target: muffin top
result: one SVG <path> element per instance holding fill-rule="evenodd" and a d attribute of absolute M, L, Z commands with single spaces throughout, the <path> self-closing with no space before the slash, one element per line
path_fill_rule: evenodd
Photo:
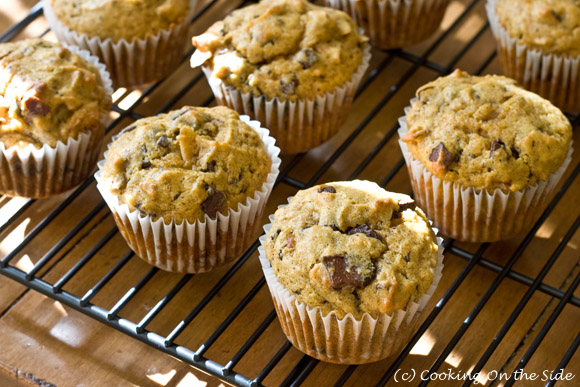
<path fill-rule="evenodd" d="M 104 40 L 110 38 L 115 42 L 123 39 L 130 41 L 137 39 L 143 39 L 150 34 L 155 34 L 160 31 L 169 29 L 176 25 L 182 23 L 189 9 L 189 0 L 50 0 L 55 15 L 63 25 L 74 31 L 91 36 L 97 36 Z"/>
<path fill-rule="evenodd" d="M 498 0 L 496 7 L 496 13 L 501 24 L 512 38 L 516 38 L 520 44 L 549 53 L 573 56 L 580 56 L 580 0 Z"/>
<path fill-rule="evenodd" d="M 407 116 L 408 133 L 401 139 L 407 143 L 410 153 L 437 177 L 480 189 L 514 191 L 534 185 L 540 180 L 545 180 L 562 165 L 569 151 L 572 132 L 570 123 L 561 111 L 546 100 L 519 87 L 514 80 L 501 76 L 472 76 L 459 70 L 448 76 L 442 77 L 419 88 Z"/>
<path fill-rule="evenodd" d="M 186 106 L 179 110 L 138 120 L 132 125 L 124 129 L 110 145 L 102 171 L 102 177 L 105 184 L 118 198 L 121 204 L 127 204 L 131 210 L 138 209 L 142 214 L 154 217 L 163 217 L 167 224 L 174 219 L 178 224 L 184 219 L 191 223 L 203 219 L 205 215 L 215 218 L 218 213 L 226 214 L 228 209 L 235 209 L 263 185 L 270 170 L 271 161 L 266 148 L 258 133 L 240 119 L 237 113 L 226 107 L 203 108 Z"/>
<path fill-rule="evenodd" d="M 69 138 L 77 138 L 80 133 L 91 131 L 105 131 L 101 122 L 102 115 L 107 113 L 111 103 L 111 98 L 106 92 L 97 68 L 59 44 L 38 39 L 33 39 L 0 44 L 0 141 L 7 147 L 33 145 L 39 148 L 46 144 L 54 148 L 59 140 L 65 144 Z"/>
<path fill-rule="evenodd" d="M 270 98 L 292 99 L 303 98 L 312 99 L 316 96 L 328 92 L 350 80 L 353 74 L 362 62 L 363 50 L 367 45 L 368 39 L 360 34 L 355 24 L 346 13 L 328 8 L 316 6 L 304 0 L 264 0 L 259 3 L 235 11 L 222 21 L 218 21 L 203 34 L 193 38 L 193 43 L 198 49 L 192 58 L 192 66 L 204 64 L 213 69 L 212 77 L 218 78 L 228 85 L 255 96 L 264 95 Z"/>
<path fill-rule="evenodd" d="M 430 287 L 434 277 L 434 269 L 437 263 L 437 249 L 436 238 L 424 214 L 409 196 L 385 191 L 374 183 L 366 181 L 325 183 L 299 192 L 290 201 L 289 205 L 277 209 L 272 226 L 266 237 L 265 250 L 278 281 L 298 299 L 311 307 L 321 307 L 323 315 L 335 310 L 339 319 L 350 313 L 359 319 L 365 312 L 375 317 L 380 313 L 391 314 L 395 311 L 405 309 L 410 302 L 416 302 Z"/>

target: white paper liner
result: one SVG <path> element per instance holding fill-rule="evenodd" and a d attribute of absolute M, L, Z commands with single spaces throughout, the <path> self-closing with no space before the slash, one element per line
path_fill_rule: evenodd
<path fill-rule="evenodd" d="M 299 99 L 295 101 L 283 100 L 277 98 L 269 99 L 265 96 L 254 97 L 251 93 L 243 93 L 233 87 L 227 85 L 218 78 L 212 76 L 212 69 L 206 66 L 202 68 L 214 95 L 218 103 L 229 107 L 241 114 L 245 114 L 261 122 L 270 129 L 271 135 L 275 137 L 278 145 L 284 154 L 293 154 L 303 152 L 316 147 L 329 139 L 338 132 L 350 108 L 356 91 L 368 66 L 371 56 L 369 45 L 364 50 L 361 63 L 349 81 L 330 92 L 319 96 L 312 100 L 304 99 Z"/>
<path fill-rule="evenodd" d="M 580 107 L 580 55 L 575 57 L 571 56 L 552 54 L 546 54 L 536 49 L 529 48 L 525 45 L 519 44 L 516 38 L 510 37 L 506 29 L 502 26 L 496 13 L 496 6 L 497 0 L 487 0 L 486 8 L 491 30 L 497 42 L 498 48 L 498 56 L 503 70 L 506 75 L 516 80 L 525 88 L 546 98 L 565 111 L 577 111 Z"/>
<path fill-rule="evenodd" d="M 275 139 L 269 136 L 269 131 L 261 127 L 259 121 L 251 121 L 248 116 L 239 117 L 260 134 L 262 140 L 272 161 L 271 169 L 262 187 L 244 202 L 239 204 L 237 209 L 229 209 L 227 216 L 220 213 L 213 219 L 206 215 L 203 221 L 196 221 L 192 223 L 185 221 L 178 225 L 173 219 L 166 224 L 161 216 L 155 220 L 150 215 L 143 215 L 137 210 L 131 211 L 127 204 L 120 204 L 117 196 L 111 193 L 104 183 L 101 175 L 104 159 L 98 163 L 99 170 L 95 174 L 98 189 L 112 212 L 120 231 L 131 248 L 136 254 L 149 263 L 164 270 L 183 273 L 197 273 L 209 271 L 216 267 L 224 265 L 237 259 L 253 242 L 259 228 L 263 211 L 279 172 L 281 161 L 278 157 L 280 150 L 275 144 Z"/>
<path fill-rule="evenodd" d="M 433 295 L 442 276 L 443 256 L 442 237 L 437 237 L 438 250 L 433 282 L 425 294 L 420 297 L 418 301 L 409 303 L 406 310 L 399 310 L 392 315 L 380 314 L 376 319 L 366 313 L 359 319 L 348 313 L 340 320 L 333 310 L 324 317 L 320 307 L 311 307 L 300 301 L 277 280 L 270 262 L 266 256 L 264 244 L 267 234 L 272 226 L 274 215 L 269 216 L 270 223 L 264 226 L 265 234 L 260 237 L 259 257 L 266 280 L 273 299 L 276 311 L 283 330 L 290 342 L 299 350 L 313 357 L 323 361 L 342 364 L 362 364 L 377 361 L 398 353 L 410 339 L 418 327 L 421 313 Z M 435 236 L 439 230 L 433 228 Z"/>
<path fill-rule="evenodd" d="M 418 43 L 430 37 L 438 28 L 444 16 L 449 0 L 324 0 L 327 6 L 344 11 L 350 15 L 360 27 L 364 29 L 366 35 L 370 37 L 372 46 L 382 49 L 400 48 Z"/>
<path fill-rule="evenodd" d="M 80 34 L 70 29 L 61 23 L 56 16 L 49 0 L 43 0 L 43 8 L 46 19 L 60 42 L 78 46 L 89 51 L 100 59 L 106 66 L 111 75 L 115 88 L 138 86 L 158 80 L 170 73 L 172 69 L 180 63 L 183 55 L 183 49 L 188 38 L 188 28 L 198 0 L 190 0 L 189 10 L 182 23 L 168 30 L 162 30 L 154 35 L 149 35 L 143 39 L 135 39 L 130 42 L 124 39 L 114 42 L 109 38 L 103 40 L 96 36 L 92 37 L 85 34 Z"/>
<path fill-rule="evenodd" d="M 491 242 L 510 238 L 529 228 L 541 213 L 543 208 L 571 160 L 573 151 L 572 144 L 564 162 L 547 180 L 539 181 L 536 185 L 517 191 L 504 193 L 500 188 L 491 192 L 468 187 L 436 177 L 418 160 L 412 156 L 406 143 L 399 139 L 399 144 L 407 166 L 415 197 L 419 205 L 442 233 L 460 241 L 473 242 Z M 406 117 L 411 107 L 405 107 L 405 116 L 399 118 L 399 137 L 403 138 L 408 131 Z"/>
<path fill-rule="evenodd" d="M 54 148 L 46 144 L 39 149 L 30 143 L 26 147 L 14 146 L 7 148 L 0 141 L 0 193 L 11 196 L 18 196 L 34 198 L 43 198 L 61 193 L 77 185 L 90 175 L 99 156 L 104 135 L 104 128 L 109 115 L 105 113 L 101 117 L 102 128 L 99 132 L 91 131 L 79 134 L 78 138 L 69 138 L 65 144 L 59 140 Z M 110 77 L 104 66 L 97 57 L 93 56 L 87 51 L 74 46 L 62 45 L 96 67 L 100 75 L 106 96 L 110 101 L 113 91 Z"/>

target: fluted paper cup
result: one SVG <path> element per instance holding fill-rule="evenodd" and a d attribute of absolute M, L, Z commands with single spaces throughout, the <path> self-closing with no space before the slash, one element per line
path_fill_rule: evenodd
<path fill-rule="evenodd" d="M 34 198 L 42 198 L 55 195 L 68 190 L 79 184 L 90 175 L 100 154 L 108 114 L 101 114 L 101 127 L 81 134 L 76 138 L 68 138 L 65 144 L 59 140 L 54 148 L 46 144 L 39 148 L 29 144 L 23 147 L 19 146 L 6 147 L 0 141 L 0 193 L 10 196 L 18 196 Z M 97 57 L 93 56 L 87 51 L 64 44 L 63 46 L 95 66 L 98 70 L 105 90 L 106 98 L 110 100 L 113 92 L 109 75 L 104 66 Z"/>
<path fill-rule="evenodd" d="M 350 80 L 332 91 L 319 96 L 314 99 L 283 100 L 278 98 L 268 99 L 264 95 L 256 97 L 249 93 L 244 93 L 233 87 L 227 85 L 220 79 L 212 76 L 212 69 L 207 66 L 201 66 L 218 103 L 229 107 L 241 114 L 245 114 L 261 122 L 270 129 L 272 136 L 276 138 L 277 143 L 283 154 L 293 154 L 303 152 L 318 146 L 336 134 L 342 125 L 354 98 L 355 93 L 369 64 L 371 56 L 369 45 L 364 50 L 362 61 Z"/>
<path fill-rule="evenodd" d="M 324 0 L 327 6 L 344 11 L 352 17 L 358 25 L 364 29 L 366 35 L 370 37 L 371 44 L 377 48 L 384 49 L 400 48 L 418 43 L 430 37 L 438 28 L 444 16 L 449 0 Z"/>
<path fill-rule="evenodd" d="M 543 209 L 571 160 L 573 151 L 572 144 L 564 163 L 545 180 L 540 181 L 535 185 L 516 191 L 505 192 L 500 189 L 488 190 L 469 187 L 436 177 L 418 160 L 412 156 L 406 143 L 399 139 L 399 144 L 407 166 L 415 198 L 419 205 L 442 233 L 460 241 L 473 242 L 491 242 L 510 238 L 531 227 Z M 404 109 L 406 115 L 399 118 L 399 137 L 403 138 L 408 131 L 407 117 L 410 107 Z"/>
<path fill-rule="evenodd" d="M 486 8 L 491 30 L 497 42 L 498 55 L 503 72 L 508 76 L 518 81 L 523 87 L 544 97 L 565 111 L 576 111 L 580 109 L 580 55 L 575 57 L 565 55 L 547 54 L 518 43 L 517 39 L 509 36 L 507 30 L 502 26 L 496 13 L 496 6 L 497 0 L 487 0 Z"/>
<path fill-rule="evenodd" d="M 132 211 L 127 204 L 120 204 L 118 199 L 104 183 L 100 172 L 105 160 L 100 161 L 95 176 L 97 187 L 113 214 L 119 230 L 133 251 L 145 261 L 163 270 L 184 273 L 195 273 L 206 272 L 234 261 L 251 245 L 258 233 L 264 208 L 278 175 L 281 161 L 278 155 L 280 151 L 268 130 L 261 127 L 259 122 L 250 120 L 248 116 L 239 117 L 260 134 L 272 161 L 270 172 L 260 189 L 235 209 L 231 208 L 225 216 L 219 212 L 214 220 L 205 214 L 204 219 L 191 223 L 184 221 L 180 224 L 171 219 L 154 218 L 149 215 L 143 215 L 137 210 Z"/>
<path fill-rule="evenodd" d="M 189 10 L 181 23 L 167 30 L 162 30 L 155 34 L 150 34 L 146 38 L 129 41 L 122 39 L 116 42 L 109 38 L 105 39 L 76 32 L 63 25 L 58 19 L 53 10 L 49 0 L 43 0 L 43 8 L 46 19 L 60 42 L 75 45 L 89 51 L 100 59 L 106 66 L 111 75 L 114 87 L 131 87 L 138 86 L 159 80 L 168 74 L 180 63 L 184 53 L 183 49 L 189 36 L 188 28 L 198 0 L 190 0 Z"/>
<path fill-rule="evenodd" d="M 433 281 L 427 292 L 420 297 L 418 301 L 409 303 L 406 310 L 398 310 L 391 315 L 383 314 L 373 317 L 366 312 L 360 319 L 348 313 L 341 320 L 333 310 L 325 316 L 320 307 L 312 307 L 300 301 L 278 281 L 266 255 L 264 246 L 266 235 L 272 226 L 272 222 L 263 227 L 266 233 L 260 238 L 259 257 L 282 329 L 290 342 L 299 350 L 308 355 L 323 361 L 341 364 L 362 364 L 377 361 L 399 353 L 415 333 L 421 321 L 420 315 L 433 295 L 442 275 L 443 263 L 443 255 L 442 238 L 437 237 L 438 251 Z M 270 222 L 274 219 L 271 214 Z"/>

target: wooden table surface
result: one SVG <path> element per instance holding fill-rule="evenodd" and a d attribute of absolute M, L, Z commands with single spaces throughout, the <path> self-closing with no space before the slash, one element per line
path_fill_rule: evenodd
<path fill-rule="evenodd" d="M 219 386 L 223 382 L 10 279 L 0 276 L 0 370 L 0 385 L 37 383 L 42 379 L 59 386 L 204 386 Z M 392 129 L 418 87 L 440 75 L 428 63 L 475 72 L 494 53 L 495 44 L 486 22 L 483 0 L 452 0 L 440 29 L 431 40 L 404 50 L 413 57 L 374 51 L 370 69 L 381 68 L 368 88 L 358 97 L 339 135 L 298 160 L 284 156 L 282 168 L 296 162 L 288 176 L 299 181 L 316 183 L 348 179 L 364 159 Z M 497 272 L 486 267 L 506 264 L 526 236 L 490 245 L 483 254 L 488 266 L 474 265 L 400 367 L 403 372 L 428 370 L 490 288 L 496 289 L 441 365 L 438 372 L 470 372 L 529 288 L 509 277 L 497 282 Z M 130 251 L 115 227 L 113 219 L 105 205 L 62 247 L 37 276 L 53 284 L 108 234 L 111 238 L 62 290 L 81 297 Z M 240 268 L 176 340 L 177 344 L 196 350 L 263 277 L 255 252 Z M 534 280 L 580 213 L 580 180 L 576 178 L 514 264 L 512 270 Z M 483 372 L 511 372 L 556 308 L 559 300 L 536 290 L 483 368 Z M 91 211 L 102 203 L 93 181 L 48 226 L 19 252 L 11 264 L 26 272 Z M 267 287 L 263 285 L 203 356 L 225 365 L 274 309 Z M 580 331 L 580 308 L 567 303 L 525 368 L 527 373 L 553 370 Z M 146 329 L 166 337 L 232 266 L 192 277 Z M 8 255 L 41 220 L 67 198 L 68 194 L 36 201 L 0 232 L 0 257 Z M 322 386 L 333 385 L 347 367 L 322 363 L 309 363 L 300 352 L 291 347 L 263 382 L 267 385 L 279 385 L 298 362 L 313 367 L 303 385 Z M 252 379 L 287 342 L 275 318 L 233 370 Z M 120 317 L 139 322 L 166 293 L 182 279 L 181 275 L 158 272 L 120 312 Z M 137 283 L 151 268 L 133 256 L 90 302 L 106 309 L 112 308 L 120 296 Z M 201 72 L 184 63 L 133 110 L 140 115 L 156 114 L 161 106 Z M 578 274 L 580 235 L 575 232 L 542 282 L 565 292 Z M 381 182 L 401 158 L 395 134 L 356 177 Z M 432 310 L 469 262 L 455 254 L 447 252 L 442 280 L 427 310 Z M 345 385 L 363 386 L 376 384 L 393 360 L 357 367 Z M 19 0 L 0 3 L 0 32 L 23 17 L 36 1 Z M 219 0 L 191 27 L 191 34 L 199 33 L 238 5 L 239 1 Z M 202 104 L 212 95 L 204 78 L 198 81 L 169 108 Z M 275 187 L 265 213 L 270 213 L 297 190 L 284 181 Z M 0 226 L 25 204 L 25 199 L 1 197 L 0 202 Z M 386 184 L 386 189 L 410 193 L 408 174 L 403 166 Z M 116 91 L 114 103 L 122 109 L 130 109 L 141 91 Z M 48 28 L 44 17 L 39 17 L 16 39 L 38 36 Z M 576 377 L 562 386 L 580 385 L 580 354 L 575 353 L 565 370 Z M 460 22 L 427 54 L 428 66 L 415 64 L 412 58 L 421 57 L 465 10 Z M 483 69 L 483 73 L 501 73 L 495 56 Z M 473 254 L 480 246 L 455 242 L 453 245 Z M 576 152 L 563 180 L 571 175 L 580 158 Z M 318 179 L 314 174 L 335 154 L 335 159 Z M 396 91 L 383 107 L 375 108 L 392 89 L 396 84 Z M 133 121 L 126 117 L 110 132 L 109 136 Z M 358 135 L 348 138 L 361 123 L 367 124 Z M 481 377 L 478 381 L 487 385 L 504 385 Z M 459 382 L 437 381 L 433 385 L 459 385 Z M 520 385 L 544 385 L 540 381 L 529 381 Z M 580 144 L 578 131 L 574 131 L 575 143 Z M 46 39 L 55 40 L 54 34 L 48 32 Z M 370 121 L 364 122 L 370 113 L 376 113 Z M 112 122 L 120 113 L 111 113 Z M 347 148 L 339 148 L 349 138 Z M 573 295 L 580 297 L 580 288 Z M 389 385 L 398 384 L 391 378 Z"/>

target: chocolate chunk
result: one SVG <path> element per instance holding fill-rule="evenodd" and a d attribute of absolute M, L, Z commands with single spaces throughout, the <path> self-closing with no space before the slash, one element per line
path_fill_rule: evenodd
<path fill-rule="evenodd" d="M 551 10 L 551 13 L 554 18 L 559 22 L 562 22 L 563 20 L 562 16 L 557 13 L 553 10 Z"/>
<path fill-rule="evenodd" d="M 520 155 L 518 151 L 514 148 L 511 148 L 512 156 L 516 159 L 518 159 Z"/>
<path fill-rule="evenodd" d="M 347 235 L 352 235 L 357 233 L 361 233 L 373 238 L 377 239 L 382 242 L 382 237 L 368 225 L 367 224 L 363 224 L 361 225 L 357 225 L 359 226 L 349 228 L 346 232 Z"/>
<path fill-rule="evenodd" d="M 322 187 L 317 191 L 320 193 L 326 192 L 329 193 L 336 193 L 336 189 L 332 186 L 325 186 L 327 187 Z"/>
<path fill-rule="evenodd" d="M 163 135 L 157 140 L 156 144 L 160 147 L 165 148 L 169 147 L 170 143 L 170 142 L 169 138 L 165 135 Z"/>
<path fill-rule="evenodd" d="M 498 140 L 494 140 L 491 142 L 491 146 L 490 149 L 492 153 L 494 153 L 493 152 L 505 147 L 505 145 L 501 140 L 497 139 Z"/>
<path fill-rule="evenodd" d="M 207 162 L 206 168 L 202 169 L 202 172 L 215 172 L 216 162 L 217 161 L 213 160 L 208 163 Z"/>
<path fill-rule="evenodd" d="M 345 255 L 335 255 L 331 256 L 323 257 L 323 263 L 326 269 L 330 279 L 331 285 L 333 289 L 341 289 L 347 286 L 353 286 L 359 289 L 361 289 L 369 285 L 376 276 L 376 267 L 372 261 L 371 264 L 372 266 L 370 275 L 366 277 L 362 277 L 357 270 L 357 267 L 348 265 Z"/>
<path fill-rule="evenodd" d="M 170 118 L 175 121 L 176 120 L 180 117 L 192 109 L 190 108 L 182 108 L 182 109 L 178 111 L 172 116 Z"/>
<path fill-rule="evenodd" d="M 151 166 L 152 165 L 150 161 L 147 160 L 142 162 L 141 167 L 143 169 L 149 169 Z"/>
<path fill-rule="evenodd" d="M 212 218 L 214 218 L 218 213 L 222 211 L 225 206 L 226 199 L 223 193 L 215 189 L 211 189 L 209 194 L 205 201 L 201 205 L 203 212 Z"/>
<path fill-rule="evenodd" d="M 396 210 L 393 210 L 391 220 L 396 219 L 401 219 L 402 216 L 400 211 Z"/>
<path fill-rule="evenodd" d="M 181 196 L 182 192 L 178 192 L 174 197 L 173 200 L 176 200 Z"/>
<path fill-rule="evenodd" d="M 283 93 L 288 95 L 295 94 L 296 90 L 298 86 L 298 79 L 294 77 L 291 80 L 287 82 L 282 79 L 280 82 L 282 89 Z"/>
<path fill-rule="evenodd" d="M 311 67 L 317 60 L 317 56 L 314 51 L 310 49 L 307 49 L 303 51 L 306 57 L 306 60 L 302 61 L 302 60 L 298 62 L 302 65 L 303 69 L 307 69 Z"/>
<path fill-rule="evenodd" d="M 432 151 L 429 157 L 429 161 L 435 162 L 439 164 L 444 168 L 448 168 L 454 160 L 454 157 L 452 153 L 448 151 L 444 144 L 441 141 Z"/>
<path fill-rule="evenodd" d="M 416 202 L 412 199 L 407 199 L 398 202 L 399 207 L 399 211 L 401 212 L 407 209 L 412 209 L 416 208 Z"/>
<path fill-rule="evenodd" d="M 147 153 L 148 151 L 147 147 L 145 144 L 141 146 L 141 149 L 143 153 Z"/>
<path fill-rule="evenodd" d="M 117 136 L 120 136 L 124 134 L 132 131 L 136 129 L 136 125 L 131 125 L 121 130 Z"/>
<path fill-rule="evenodd" d="M 36 115 L 46 116 L 50 111 L 50 107 L 39 100 L 36 98 L 32 97 L 27 99 L 24 102 L 24 109 L 30 112 L 31 114 Z"/>
<path fill-rule="evenodd" d="M 408 263 L 410 260 L 410 253 L 408 253 L 404 258 L 403 257 L 404 261 Z"/>

